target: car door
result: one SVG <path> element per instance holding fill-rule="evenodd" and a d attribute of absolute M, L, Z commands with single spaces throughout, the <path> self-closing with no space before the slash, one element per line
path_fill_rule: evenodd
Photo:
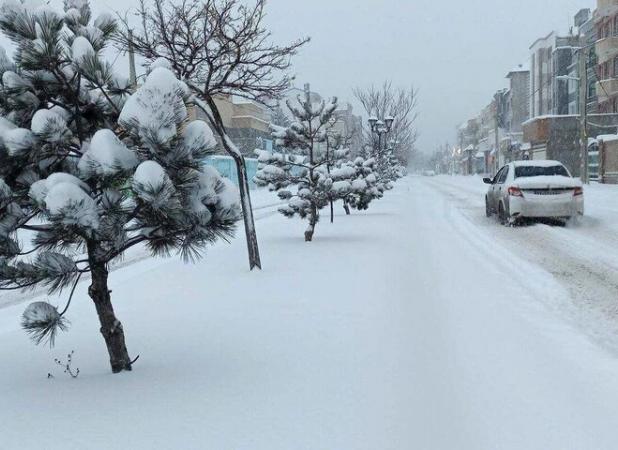
<path fill-rule="evenodd" d="M 495 186 L 495 190 L 496 190 L 495 194 L 496 208 L 497 208 L 500 201 L 503 200 L 506 194 L 506 182 L 509 172 L 509 166 L 505 166 L 501 171 L 499 177 L 497 177 L 497 182 Z"/>
<path fill-rule="evenodd" d="M 498 182 L 505 168 L 501 168 L 493 179 L 493 181 L 488 191 L 488 199 L 491 207 L 495 212 L 497 209 L 499 199 L 498 194 Z"/>

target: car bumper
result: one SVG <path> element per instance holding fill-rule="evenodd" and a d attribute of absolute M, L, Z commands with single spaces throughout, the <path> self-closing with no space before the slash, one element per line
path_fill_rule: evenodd
<path fill-rule="evenodd" d="M 577 216 L 584 214 L 584 203 L 583 196 L 578 196 L 565 199 L 529 199 L 517 197 L 510 197 L 509 206 L 509 213 L 513 216 L 536 218 L 561 218 Z"/>

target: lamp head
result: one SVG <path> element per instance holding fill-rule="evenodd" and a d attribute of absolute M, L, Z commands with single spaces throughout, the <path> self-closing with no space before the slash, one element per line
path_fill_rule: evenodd
<path fill-rule="evenodd" d="M 391 131 L 394 121 L 395 120 L 393 116 L 387 116 L 384 120 L 388 132 L 390 132 Z"/>
<path fill-rule="evenodd" d="M 371 116 L 370 118 L 369 116 L 368 122 L 372 131 L 374 131 L 376 127 L 376 125 L 378 121 L 377 117 L 373 116 Z"/>

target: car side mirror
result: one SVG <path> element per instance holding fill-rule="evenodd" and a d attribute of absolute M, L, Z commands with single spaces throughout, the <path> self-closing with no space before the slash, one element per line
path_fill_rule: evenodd
<path fill-rule="evenodd" d="M 493 184 L 493 180 L 490 178 L 483 178 L 483 182 L 486 184 Z"/>

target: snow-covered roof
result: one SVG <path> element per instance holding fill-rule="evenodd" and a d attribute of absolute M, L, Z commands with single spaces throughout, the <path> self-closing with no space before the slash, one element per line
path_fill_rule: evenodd
<path fill-rule="evenodd" d="M 480 152 L 480 151 L 475 154 L 476 159 L 477 158 L 484 158 L 485 156 L 484 152 Z"/>
<path fill-rule="evenodd" d="M 545 36 L 539 38 L 535 40 L 529 48 L 529 50 L 537 49 L 535 48 L 538 46 L 543 46 L 549 41 L 554 42 L 553 40 L 557 34 L 556 30 L 551 32 Z"/>
<path fill-rule="evenodd" d="M 519 64 L 519 65 L 511 70 L 507 73 L 507 78 L 510 77 L 511 74 L 523 72 L 529 72 L 530 70 L 528 64 Z"/>
<path fill-rule="evenodd" d="M 618 140 L 618 135 L 614 134 L 608 134 L 604 135 L 601 135 L 597 136 L 597 140 L 599 140 L 605 142 L 609 142 Z"/>
<path fill-rule="evenodd" d="M 463 150 L 466 151 L 470 151 L 474 150 L 475 146 L 474 148 L 474 145 L 470 144 L 472 145 L 470 145 Z"/>
<path fill-rule="evenodd" d="M 578 118 L 581 116 L 577 115 L 543 115 L 539 116 L 533 117 L 524 122 L 523 121 L 523 125 L 529 124 L 534 122 L 534 121 L 547 119 L 564 118 Z"/>

